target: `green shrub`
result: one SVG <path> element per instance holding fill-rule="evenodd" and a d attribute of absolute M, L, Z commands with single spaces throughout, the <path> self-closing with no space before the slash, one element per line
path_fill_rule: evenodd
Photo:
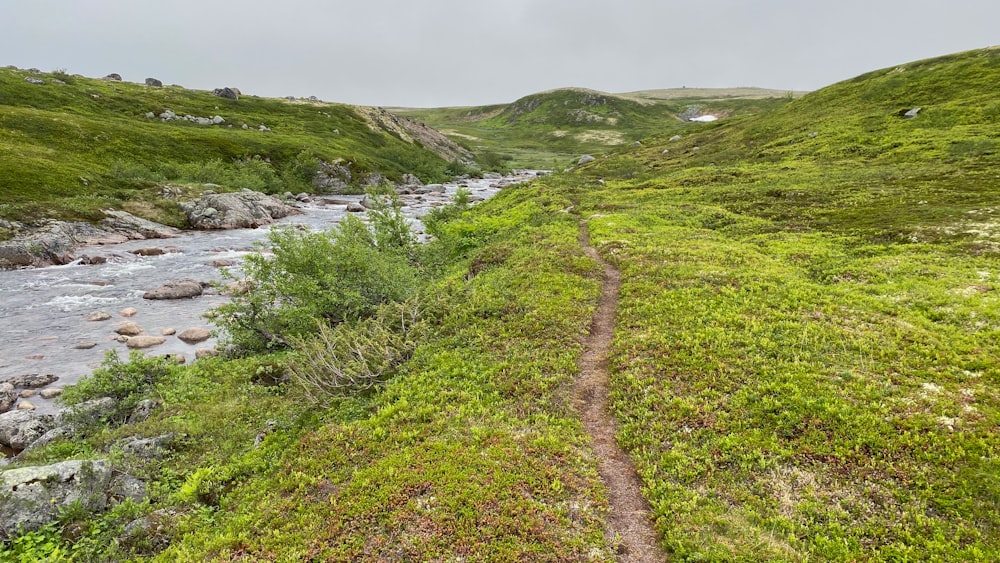
<path fill-rule="evenodd" d="M 259 251 L 248 256 L 243 267 L 246 278 L 240 282 L 230 301 L 209 312 L 208 317 L 224 330 L 231 343 L 242 353 L 290 347 L 291 338 L 300 337 L 315 331 L 317 321 L 331 325 L 371 317 L 382 303 L 402 301 L 411 295 L 417 283 L 417 272 L 410 259 L 409 252 L 414 240 L 397 206 L 387 206 L 372 216 L 372 229 L 352 215 L 330 230 L 322 232 L 301 232 L 290 228 L 274 229 L 269 236 L 271 257 Z"/>
<path fill-rule="evenodd" d="M 150 391 L 156 382 L 169 373 L 169 364 L 165 359 L 157 357 L 146 357 L 141 351 L 131 351 L 127 362 L 122 361 L 116 351 L 109 351 L 106 355 L 101 367 L 95 370 L 93 374 L 66 388 L 59 401 L 67 405 L 74 405 L 90 400 L 105 397 L 117 399 L 117 405 L 110 418 L 118 421 L 123 420 Z"/>

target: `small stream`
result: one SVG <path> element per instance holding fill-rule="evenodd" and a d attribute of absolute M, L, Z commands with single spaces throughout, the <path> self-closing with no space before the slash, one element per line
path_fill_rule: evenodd
<path fill-rule="evenodd" d="M 134 321 L 149 335 L 160 336 L 166 328 L 180 332 L 191 327 L 213 328 L 203 317 L 205 311 L 224 302 L 226 298 L 212 292 L 195 299 L 156 301 L 142 299 L 142 294 L 169 281 L 188 278 L 204 282 L 221 280 L 219 263 L 236 262 L 252 250 L 255 244 L 266 239 L 269 227 L 254 229 L 188 232 L 177 238 L 144 240 L 80 249 L 76 254 L 108 259 L 104 264 L 83 265 L 79 263 L 43 268 L 0 271 L 0 378 L 31 373 L 56 374 L 59 378 L 53 387 L 70 385 L 99 366 L 109 349 L 126 358 L 127 346 L 117 341 L 114 330 L 123 320 Z M 444 185 L 445 194 L 401 195 L 404 214 L 410 219 L 416 232 L 423 232 L 419 218 L 433 208 L 447 203 L 461 186 L 469 190 L 474 199 L 492 197 L 504 186 L 534 178 L 538 173 L 529 170 L 499 179 L 473 179 Z M 313 203 L 300 205 L 302 213 L 280 220 L 276 224 L 299 225 L 320 231 L 339 222 L 347 214 L 345 202 L 359 202 L 362 196 L 317 197 Z M 196 349 L 215 347 L 215 339 L 192 345 L 168 335 L 166 343 L 147 350 L 147 354 L 184 356 L 186 362 L 194 361 Z M 36 395 L 27 399 L 43 413 L 57 410 L 53 402 Z M 138 256 L 131 251 L 158 247 L 166 252 L 158 256 Z M 113 318 L 103 321 L 87 321 L 87 314 L 105 310 Z M 138 312 L 127 318 L 119 312 L 132 307 Z"/>

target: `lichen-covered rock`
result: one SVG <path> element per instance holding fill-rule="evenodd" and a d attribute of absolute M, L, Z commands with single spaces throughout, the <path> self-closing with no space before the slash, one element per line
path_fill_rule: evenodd
<path fill-rule="evenodd" d="M 15 410 L 0 414 L 0 444 L 17 451 L 23 450 L 47 432 L 56 426 L 53 416 L 41 414 L 28 410 Z"/>
<path fill-rule="evenodd" d="M 5 382 L 0 384 L 0 413 L 7 412 L 14 404 L 17 400 L 18 395 L 13 385 L 9 383 Z"/>
<path fill-rule="evenodd" d="M 35 530 L 52 521 L 57 517 L 60 510 L 76 502 L 88 510 L 102 510 L 107 504 L 107 490 L 112 478 L 112 468 L 105 460 L 73 460 L 46 466 L 19 468 L 0 473 L 0 536 L 8 537 L 19 529 Z"/>
<path fill-rule="evenodd" d="M 284 217 L 297 212 L 294 208 L 271 196 L 250 190 L 243 190 L 239 192 L 206 195 L 195 201 L 182 203 L 181 208 L 185 213 L 191 226 L 196 229 L 223 229 L 254 228 L 270 224 L 276 219 Z"/>

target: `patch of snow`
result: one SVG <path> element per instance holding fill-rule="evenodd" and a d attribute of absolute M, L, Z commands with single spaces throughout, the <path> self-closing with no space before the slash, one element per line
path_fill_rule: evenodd
<path fill-rule="evenodd" d="M 703 115 L 691 119 L 688 121 L 695 122 L 713 122 L 719 119 L 718 117 L 713 115 Z"/>

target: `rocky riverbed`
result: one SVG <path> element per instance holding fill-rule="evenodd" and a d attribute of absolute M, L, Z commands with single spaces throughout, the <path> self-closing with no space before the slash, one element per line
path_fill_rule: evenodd
<path fill-rule="evenodd" d="M 220 267 L 238 267 L 240 259 L 266 238 L 269 228 L 228 228 L 241 224 L 210 201 L 190 205 L 191 212 L 205 218 L 208 230 L 178 231 L 118 214 L 97 225 L 52 224 L 30 235 L 35 238 L 33 250 L 46 247 L 47 257 L 34 267 L 0 270 L 0 406 L 51 415 L 58 410 L 52 401 L 61 388 L 90 373 L 110 350 L 123 356 L 130 349 L 142 349 L 186 363 L 213 352 L 217 342 L 202 314 L 225 300 L 210 284 L 221 279 Z M 347 214 L 365 212 L 364 196 L 300 196 L 289 201 L 288 211 L 274 207 L 276 219 L 257 216 L 248 226 L 274 224 L 298 225 L 302 228 L 324 229 L 340 221 Z M 503 187 L 535 177 L 535 171 L 506 176 L 400 189 L 405 215 L 413 221 L 416 232 L 423 232 L 418 218 L 434 207 L 446 204 L 460 186 L 470 190 L 473 202 L 491 197 Z M 45 384 L 22 385 L 22 377 L 35 374 L 47 380 Z"/>

